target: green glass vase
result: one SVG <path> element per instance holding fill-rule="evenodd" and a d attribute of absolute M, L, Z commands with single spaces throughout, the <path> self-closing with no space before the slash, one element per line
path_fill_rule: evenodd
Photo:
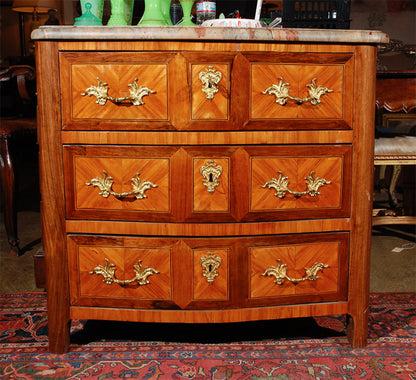
<path fill-rule="evenodd" d="M 104 0 L 81 0 L 81 7 L 82 15 L 75 19 L 74 26 L 88 26 L 103 25 L 102 22 Z"/>
<path fill-rule="evenodd" d="M 173 25 L 171 20 L 170 13 L 171 0 L 161 0 L 161 4 L 162 12 L 168 25 Z"/>
<path fill-rule="evenodd" d="M 177 25 L 181 26 L 196 26 L 196 24 L 192 22 L 192 17 L 191 13 L 194 2 L 194 0 L 180 0 L 180 3 L 182 7 L 183 11 L 183 17 L 182 21 Z"/>
<path fill-rule="evenodd" d="M 122 26 L 131 25 L 132 16 L 134 3 L 134 0 L 110 0 L 111 4 L 111 16 L 107 24 L 109 26 Z"/>
<path fill-rule="evenodd" d="M 145 0 L 145 9 L 142 18 L 137 25 L 141 26 L 167 26 L 168 23 L 162 9 L 161 0 Z"/>

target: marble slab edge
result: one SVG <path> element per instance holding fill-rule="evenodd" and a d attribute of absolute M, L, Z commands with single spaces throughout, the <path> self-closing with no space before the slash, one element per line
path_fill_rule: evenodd
<path fill-rule="evenodd" d="M 125 26 L 121 27 L 99 26 L 41 26 L 33 31 L 31 35 L 32 40 L 190 40 L 195 41 L 199 40 L 250 41 L 308 42 L 331 43 L 351 43 L 382 44 L 390 42 L 388 35 L 380 31 L 372 30 L 313 29 L 263 28 L 235 28 L 213 27 L 192 27 L 164 26 L 157 27 L 139 26 Z"/>

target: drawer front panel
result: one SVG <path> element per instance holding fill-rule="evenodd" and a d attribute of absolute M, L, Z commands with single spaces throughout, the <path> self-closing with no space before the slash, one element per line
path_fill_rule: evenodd
<path fill-rule="evenodd" d="M 72 102 L 73 106 L 72 115 L 74 119 L 95 119 L 136 120 L 167 120 L 167 66 L 154 64 L 136 65 L 94 64 L 84 65 L 73 65 L 71 72 L 72 79 Z M 146 94 L 141 99 L 137 96 L 137 100 L 144 103 L 140 105 L 132 105 L 131 102 L 122 101 L 121 98 L 130 96 L 130 89 L 133 90 L 134 81 L 138 77 L 138 87 L 143 86 L 142 93 Z M 107 91 L 108 95 L 121 101 L 115 103 L 109 100 L 102 105 L 97 103 L 97 98 L 94 94 L 101 90 L 106 91 L 101 87 L 108 87 Z M 96 83 L 96 78 L 100 78 L 102 84 Z M 125 102 L 129 106 L 122 106 Z"/>
<path fill-rule="evenodd" d="M 307 235 L 300 239 L 296 237 L 288 237 L 286 241 L 280 240 L 271 241 L 267 244 L 260 243 L 255 245 L 251 244 L 248 248 L 249 270 L 250 281 L 249 304 L 264 305 L 275 299 L 281 302 L 285 299 L 301 299 L 307 302 L 327 297 L 346 297 L 348 270 L 348 234 L 339 233 L 337 234 L 328 234 L 319 236 Z"/>
<path fill-rule="evenodd" d="M 354 57 L 350 54 L 317 54 L 301 55 L 294 53 L 277 53 L 271 54 L 208 52 L 180 52 L 128 53 L 102 52 L 91 53 L 60 52 L 63 128 L 79 130 L 205 130 L 274 129 L 350 129 L 352 125 L 353 77 Z"/>
<path fill-rule="evenodd" d="M 288 119 L 293 118 L 307 118 L 311 119 L 320 118 L 333 118 L 338 119 L 342 117 L 343 93 L 343 66 L 284 65 L 252 64 L 252 97 L 251 118 L 256 119 L 269 118 L 273 119 L 282 118 Z M 316 90 L 316 100 L 321 102 L 313 105 L 309 99 L 310 95 L 308 90 Z M 315 78 L 316 89 L 313 83 Z M 318 86 L 322 86 L 319 92 Z M 281 102 L 284 104 L 277 103 L 276 100 Z M 297 99 L 288 98 L 290 96 Z"/>
<path fill-rule="evenodd" d="M 74 219 L 118 220 L 203 223 L 260 221 L 348 217 L 350 212 L 351 174 L 351 146 L 271 146 L 201 147 L 77 146 L 65 146 L 64 153 L 67 208 L 67 218 Z"/>
<path fill-rule="evenodd" d="M 61 92 L 63 111 L 63 127 L 68 130 L 73 129 L 87 130 L 98 129 L 116 129 L 123 130 L 171 128 L 169 110 L 169 91 L 171 78 L 169 74 L 170 66 L 174 66 L 173 59 L 174 53 L 118 53 L 100 52 L 92 53 L 85 52 L 81 53 L 60 53 L 62 87 Z"/>
<path fill-rule="evenodd" d="M 71 292 L 71 304 L 85 305 L 104 304 L 110 305 L 111 301 L 126 305 L 131 304 L 131 300 L 147 305 L 157 301 L 172 307 L 172 242 L 160 242 L 156 246 L 153 241 L 149 241 L 144 244 L 133 242 L 120 238 L 102 238 L 69 236 L 67 242 L 68 246 Z"/>
<path fill-rule="evenodd" d="M 353 80 L 353 56 L 349 54 L 317 54 L 301 55 L 286 53 L 264 56 L 253 54 L 246 54 L 245 56 L 249 63 L 250 89 L 250 110 L 249 121 L 245 127 L 264 127 L 274 129 L 347 129 L 352 128 Z"/>
<path fill-rule="evenodd" d="M 339 270 L 338 266 L 339 256 L 339 243 L 324 243 L 297 245 L 285 245 L 272 247 L 258 248 L 252 248 L 250 252 L 251 274 L 251 283 L 250 298 L 281 296 L 282 295 L 296 295 L 326 292 L 332 292 L 337 291 Z"/>
<path fill-rule="evenodd" d="M 253 157 L 251 164 L 252 168 L 251 197 L 251 211 L 260 211 L 282 209 L 340 208 L 341 202 L 342 167 L 343 167 L 342 156 L 322 157 L 306 157 L 302 158 L 292 157 L 276 157 L 271 158 Z"/>
<path fill-rule="evenodd" d="M 281 305 L 290 304 L 346 300 L 348 268 L 348 233 L 331 233 L 326 234 L 279 235 L 267 237 L 254 237 L 162 238 L 72 235 L 67 238 L 71 292 L 71 304 L 80 306 L 139 307 L 158 309 L 180 309 L 191 310 Z"/>
<path fill-rule="evenodd" d="M 289 218 L 294 219 L 328 217 L 345 217 L 349 215 L 351 186 L 351 146 L 288 147 L 281 146 L 273 149 L 265 148 L 246 148 L 250 158 L 250 192 L 249 209 L 243 220 L 264 220 L 264 218 L 279 219 Z"/>
<path fill-rule="evenodd" d="M 71 294 L 71 304 L 88 306 L 95 305 L 107 306 L 159 308 L 166 309 L 213 308 L 230 305 L 229 273 L 230 261 L 235 261 L 235 239 L 198 239 L 162 238 L 83 236 L 71 235 L 67 240 L 69 259 Z"/>
<path fill-rule="evenodd" d="M 135 218 L 143 220 L 151 220 L 157 217 L 161 220 L 172 220 L 171 213 L 170 187 L 171 177 L 171 161 L 175 159 L 176 148 L 156 148 L 120 147 L 114 148 L 69 146 L 64 148 L 67 209 L 67 218 L 86 218 L 128 220 Z"/>

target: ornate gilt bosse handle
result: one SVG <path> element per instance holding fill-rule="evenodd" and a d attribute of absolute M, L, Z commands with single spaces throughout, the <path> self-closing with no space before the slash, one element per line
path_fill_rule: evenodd
<path fill-rule="evenodd" d="M 122 286 L 128 285 L 136 281 L 138 286 L 149 284 L 148 277 L 154 274 L 158 274 L 159 272 L 152 268 L 147 267 L 143 268 L 141 264 L 141 260 L 138 260 L 138 263 L 136 265 L 132 265 L 135 273 L 135 277 L 129 280 L 118 280 L 115 275 L 116 268 L 114 264 L 110 264 L 109 259 L 105 258 L 106 263 L 105 266 L 99 265 L 92 270 L 90 274 L 103 275 L 103 282 L 109 285 L 116 283 Z"/>
<path fill-rule="evenodd" d="M 222 78 L 222 73 L 216 70 L 210 65 L 207 70 L 199 72 L 199 78 L 202 83 L 202 91 L 206 94 L 206 98 L 211 101 L 214 97 L 215 94 L 219 91 L 218 84 Z"/>
<path fill-rule="evenodd" d="M 109 88 L 107 83 L 103 83 L 100 78 L 97 77 L 98 82 L 97 86 L 92 85 L 80 94 L 83 96 L 87 95 L 96 97 L 96 103 L 100 105 L 105 105 L 108 100 L 116 104 L 123 103 L 127 101 L 136 106 L 142 105 L 144 104 L 143 97 L 147 95 L 157 93 L 147 87 L 141 86 L 139 87 L 137 83 L 137 78 L 135 78 L 133 83 L 128 84 L 130 95 L 126 97 L 120 97 L 116 98 L 108 95 Z"/>
<path fill-rule="evenodd" d="M 317 280 L 320 277 L 316 274 L 324 268 L 330 267 L 327 264 L 315 262 L 310 268 L 305 268 L 305 276 L 301 278 L 292 278 L 287 275 L 287 264 L 281 264 L 281 260 L 278 258 L 278 266 L 271 266 L 270 268 L 266 269 L 262 276 L 271 276 L 275 277 L 275 283 L 279 285 L 283 284 L 285 280 L 295 283 L 306 281 L 306 280 L 313 281 Z"/>
<path fill-rule="evenodd" d="M 132 185 L 132 190 L 128 192 L 117 193 L 112 190 L 113 178 L 108 176 L 107 172 L 103 171 L 104 175 L 103 178 L 96 177 L 86 184 L 88 186 L 98 187 L 100 190 L 99 195 L 105 198 L 109 197 L 110 194 L 117 198 L 124 198 L 129 196 L 134 195 L 136 199 L 142 199 L 147 198 L 145 191 L 158 186 L 149 181 L 141 181 L 139 177 L 140 173 L 137 173 L 135 177 L 131 179 Z"/>
<path fill-rule="evenodd" d="M 276 95 L 276 103 L 281 105 L 285 105 L 288 99 L 294 100 L 296 103 L 301 104 L 309 101 L 312 105 L 316 105 L 322 102 L 321 96 L 327 93 L 333 92 L 334 91 L 327 88 L 322 86 L 323 85 L 316 86 L 316 78 L 312 78 L 312 83 L 306 85 L 308 88 L 309 93 L 309 97 L 304 98 L 294 97 L 289 94 L 290 87 L 288 87 L 290 83 L 284 83 L 283 77 L 278 78 L 280 80 L 278 85 L 274 84 L 261 93 L 263 94 Z"/>
<path fill-rule="evenodd" d="M 316 179 L 314 176 L 314 171 L 311 171 L 310 176 L 304 178 L 307 182 L 307 190 L 301 192 L 293 191 L 288 188 L 288 184 L 289 182 L 288 177 L 283 177 L 282 171 L 278 171 L 279 175 L 278 179 L 273 178 L 265 183 L 262 187 L 265 188 L 274 188 L 276 191 L 275 196 L 283 199 L 287 192 L 294 195 L 296 197 L 300 197 L 304 195 L 308 195 L 312 197 L 316 196 L 320 194 L 319 189 L 322 186 L 326 184 L 330 184 L 331 182 L 323 178 L 317 177 Z"/>

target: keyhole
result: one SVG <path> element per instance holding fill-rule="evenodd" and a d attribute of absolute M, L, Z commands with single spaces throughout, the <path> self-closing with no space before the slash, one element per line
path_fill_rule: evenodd
<path fill-rule="evenodd" d="M 213 175 L 211 172 L 209 175 L 209 182 L 213 182 Z"/>
<path fill-rule="evenodd" d="M 212 270 L 212 264 L 209 264 L 208 267 L 209 272 L 213 271 Z"/>

